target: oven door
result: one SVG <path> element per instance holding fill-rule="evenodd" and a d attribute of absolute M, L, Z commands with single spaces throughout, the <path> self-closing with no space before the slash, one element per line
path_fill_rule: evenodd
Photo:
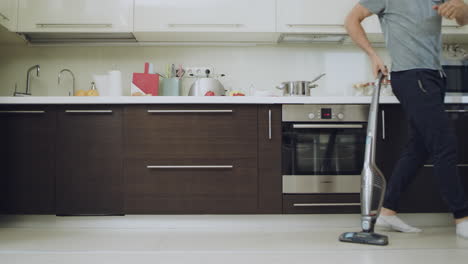
<path fill-rule="evenodd" d="M 289 123 L 283 123 L 282 167 L 283 181 L 283 193 L 303 194 L 312 193 L 359 193 L 361 180 L 360 176 L 363 166 L 366 136 L 366 123 Z"/>

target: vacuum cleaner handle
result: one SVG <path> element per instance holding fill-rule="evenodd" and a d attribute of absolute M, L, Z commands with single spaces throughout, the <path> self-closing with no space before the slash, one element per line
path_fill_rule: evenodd
<path fill-rule="evenodd" d="M 381 87 L 383 81 L 386 77 L 386 75 L 384 75 L 382 71 L 379 70 L 377 78 L 374 83 L 375 83 L 376 87 L 377 87 L 378 84 Z"/>

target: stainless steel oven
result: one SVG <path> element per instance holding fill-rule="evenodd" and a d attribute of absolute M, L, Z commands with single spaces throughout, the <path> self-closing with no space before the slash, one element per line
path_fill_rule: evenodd
<path fill-rule="evenodd" d="M 363 165 L 369 105 L 283 105 L 282 130 L 283 136 L 282 152 L 283 194 L 305 194 L 354 193 L 359 193 L 361 180 L 360 176 Z"/>

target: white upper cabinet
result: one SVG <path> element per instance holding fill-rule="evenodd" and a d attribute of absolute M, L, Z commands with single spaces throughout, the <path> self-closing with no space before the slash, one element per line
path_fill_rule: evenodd
<path fill-rule="evenodd" d="M 275 0 L 135 0 L 135 32 L 261 32 L 265 33 L 272 32 L 276 32 L 276 26 L 275 22 L 276 12 L 276 5 Z"/>
<path fill-rule="evenodd" d="M 133 32 L 133 0 L 19 0 L 19 5 L 18 32 Z"/>
<path fill-rule="evenodd" d="M 6 28 L 11 31 L 16 31 L 17 27 L 18 2 L 18 0 L 0 0 L 0 24 L 4 26 Z"/>
<path fill-rule="evenodd" d="M 279 32 L 286 33 L 345 33 L 344 25 L 345 19 L 351 10 L 360 0 L 328 0 L 324 1 L 306 0 L 277 0 L 277 28 Z M 364 27 L 368 33 L 381 33 L 380 26 L 377 16 L 373 16 L 364 21 Z"/>

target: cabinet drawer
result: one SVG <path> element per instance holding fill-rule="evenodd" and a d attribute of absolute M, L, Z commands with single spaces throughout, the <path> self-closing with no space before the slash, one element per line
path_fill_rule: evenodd
<path fill-rule="evenodd" d="M 256 157 L 257 147 L 257 106 L 204 106 L 168 106 L 164 107 L 136 106 L 127 107 L 125 111 L 125 146 L 128 157 L 177 158 L 201 158 L 206 157 L 229 158 L 249 158 Z"/>
<path fill-rule="evenodd" d="M 127 159 L 125 166 L 126 196 L 126 213 L 135 214 L 164 213 L 181 213 L 185 214 L 196 213 L 250 213 L 255 211 L 257 207 L 257 159 L 226 159 L 214 158 L 212 159 L 180 159 L 176 160 L 162 159 Z"/>
<path fill-rule="evenodd" d="M 332 214 L 355 213 L 360 213 L 360 194 L 319 194 L 317 195 L 283 195 L 283 213 L 288 214 Z"/>

